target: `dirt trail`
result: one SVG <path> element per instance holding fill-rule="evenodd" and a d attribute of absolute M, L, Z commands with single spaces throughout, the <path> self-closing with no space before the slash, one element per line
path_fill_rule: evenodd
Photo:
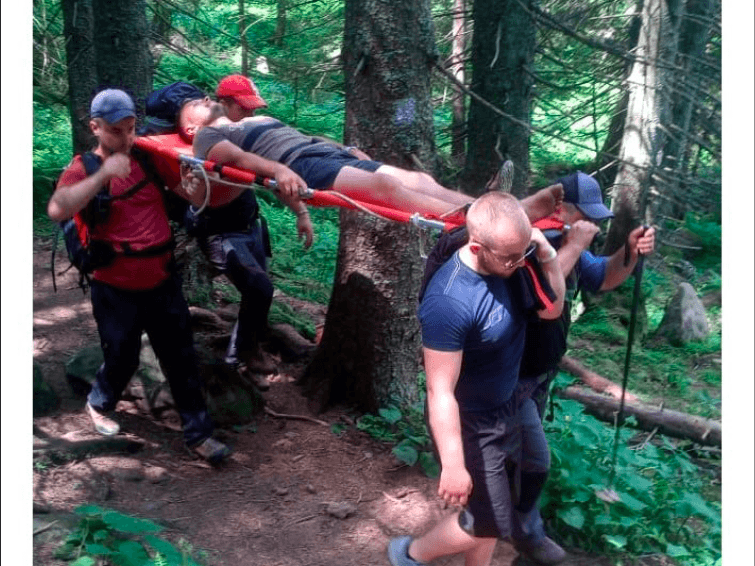
<path fill-rule="evenodd" d="M 33 471 L 34 528 L 34 564 L 49 566 L 69 564 L 52 558 L 72 510 L 87 502 L 156 521 L 168 528 L 160 535 L 175 542 L 182 538 L 188 541 L 203 564 L 219 566 L 324 566 L 388 565 L 384 550 L 390 538 L 404 533 L 419 534 L 448 510 L 443 510 L 435 496 L 436 482 L 423 476 L 419 470 L 400 466 L 387 447 L 358 432 L 341 410 L 315 416 L 293 382 L 302 367 L 281 363 L 281 371 L 264 397 L 270 408 L 280 413 L 314 416 L 331 423 L 347 423 L 346 431 L 337 437 L 328 427 L 310 422 L 261 416 L 253 425 L 218 432 L 236 451 L 228 463 L 217 470 L 191 456 L 184 448 L 176 419 L 159 420 L 138 410 L 133 403 L 123 401 L 118 405 L 126 434 L 144 442 L 144 448 L 132 455 L 99 455 Z M 61 397 L 61 406 L 54 414 L 34 419 L 35 436 L 72 439 L 97 438 L 83 412 L 84 400 L 74 394 L 64 379 L 64 362 L 83 346 L 98 343 L 89 300 L 78 288 L 73 271 L 58 279 L 58 293 L 53 293 L 49 267 L 49 243 L 36 241 L 34 257 L 34 359 L 41 365 L 45 379 Z M 499 544 L 493 564 L 503 566 L 516 562 L 516 553 L 508 544 Z M 608 559 L 575 553 L 567 565 L 609 565 Z M 460 556 L 435 564 L 462 565 Z"/>

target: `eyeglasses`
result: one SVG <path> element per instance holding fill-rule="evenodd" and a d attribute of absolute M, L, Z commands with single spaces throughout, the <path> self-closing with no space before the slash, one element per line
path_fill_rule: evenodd
<path fill-rule="evenodd" d="M 497 254 L 487 245 L 480 243 L 481 246 L 488 250 L 491 255 L 500 263 L 502 264 L 505 269 L 511 269 L 519 266 L 537 249 L 537 245 L 534 243 L 530 243 L 523 255 L 513 260 L 510 256 L 502 257 Z"/>

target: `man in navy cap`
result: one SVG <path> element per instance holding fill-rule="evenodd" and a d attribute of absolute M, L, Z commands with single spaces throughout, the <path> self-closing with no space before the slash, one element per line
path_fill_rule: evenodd
<path fill-rule="evenodd" d="M 558 180 L 564 191 L 564 199 L 560 209 L 556 214 L 568 229 L 555 235 L 544 231 L 550 242 L 557 251 L 557 258 L 566 282 L 564 307 L 560 318 L 553 320 L 532 320 L 528 325 L 519 378 L 518 391 L 522 432 L 522 464 L 520 498 L 515 508 L 513 529 L 515 548 L 539 564 L 555 564 L 565 559 L 566 553 L 559 545 L 545 535 L 543 523 L 536 504 L 545 482 L 550 465 L 550 455 L 542 424 L 542 418 L 550 386 L 558 371 L 558 363 L 565 352 L 570 319 L 571 304 L 580 288 L 596 293 L 613 289 L 626 280 L 635 268 L 639 254 L 647 255 L 653 251 L 655 231 L 651 228 L 638 227 L 629 234 L 626 244 L 611 256 L 596 256 L 587 249 L 600 229 L 597 223 L 612 217 L 613 213 L 604 205 L 599 183 L 587 174 L 578 171 Z"/>
<path fill-rule="evenodd" d="M 104 359 L 87 400 L 86 410 L 97 432 L 107 436 L 118 434 L 121 428 L 113 412 L 122 393 L 138 366 L 142 331 L 146 332 L 164 371 L 182 422 L 185 442 L 195 453 L 215 464 L 230 455 L 230 449 L 212 437 L 213 426 L 205 404 L 190 325 L 188 306 L 183 296 L 179 278 L 173 267 L 173 238 L 160 186 L 146 173 L 141 164 L 131 153 L 135 135 L 135 106 L 130 96 L 121 90 L 107 88 L 96 95 L 91 104 L 89 125 L 98 143 L 93 152 L 76 156 L 62 174 L 48 205 L 48 214 L 52 220 L 60 222 L 76 217 L 77 227 L 87 227 L 91 242 L 97 242 L 99 249 L 109 249 L 108 257 L 91 274 L 91 300 L 103 351 Z M 84 213 L 95 198 L 100 205 L 97 220 L 85 222 Z M 193 195 L 181 191 L 180 186 L 175 190 L 190 201 Z"/>

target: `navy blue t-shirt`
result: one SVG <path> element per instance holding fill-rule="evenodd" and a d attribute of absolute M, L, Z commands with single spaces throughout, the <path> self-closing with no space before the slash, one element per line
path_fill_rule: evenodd
<path fill-rule="evenodd" d="M 468 411 L 485 411 L 497 408 L 510 399 L 516 385 L 524 343 L 526 318 L 519 307 L 513 304 L 507 280 L 496 276 L 485 276 L 474 271 L 462 262 L 457 251 L 432 277 L 419 307 L 418 314 L 422 329 L 423 346 L 434 350 L 452 352 L 463 350 L 463 362 L 455 394 L 461 410 Z"/>

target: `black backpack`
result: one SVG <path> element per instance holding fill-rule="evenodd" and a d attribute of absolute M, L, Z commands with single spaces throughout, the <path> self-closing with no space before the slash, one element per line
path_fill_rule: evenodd
<path fill-rule="evenodd" d="M 176 131 L 176 121 L 178 113 L 186 101 L 204 98 L 206 94 L 196 86 L 186 82 L 178 81 L 154 91 L 147 97 L 145 105 L 145 117 L 144 124 L 137 133 L 141 135 L 148 135 L 170 133 Z"/>
<path fill-rule="evenodd" d="M 163 192 L 163 182 L 152 165 L 148 155 L 135 148 L 132 152 L 133 157 L 139 162 L 145 174 L 144 178 L 119 196 L 110 196 L 108 186 L 103 187 L 87 205 L 70 219 L 60 222 L 53 241 L 51 267 L 54 291 L 57 291 L 55 275 L 55 257 L 59 233 L 63 233 L 67 253 L 70 264 L 63 273 L 74 266 L 79 272 L 79 285 L 85 293 L 90 281 L 90 274 L 95 270 L 106 266 L 113 262 L 117 254 L 140 256 L 144 257 L 159 255 L 174 248 L 173 238 L 168 243 L 154 246 L 144 250 L 134 251 L 126 248 L 117 252 L 109 242 L 91 238 L 91 232 L 96 225 L 105 222 L 109 215 L 112 201 L 130 198 L 149 183 L 153 183 Z M 87 176 L 97 173 L 102 164 L 102 159 L 92 151 L 81 154 L 83 165 Z M 53 191 L 57 188 L 58 177 L 53 184 Z"/>
<path fill-rule="evenodd" d="M 566 349 L 566 332 L 568 328 L 568 312 L 553 320 L 540 319 L 535 312 L 544 306 L 535 287 L 533 276 L 537 278 L 543 291 L 552 302 L 555 298 L 555 294 L 545 278 L 534 254 L 527 260 L 532 269 L 517 269 L 507 281 L 515 301 L 520 305 L 527 315 L 527 324 L 524 350 L 520 370 L 521 377 L 533 377 L 558 364 Z M 436 271 L 459 249 L 468 241 L 468 232 L 466 226 L 461 226 L 441 235 L 437 242 L 428 255 L 419 294 L 419 302 L 423 298 L 428 284 Z"/>

